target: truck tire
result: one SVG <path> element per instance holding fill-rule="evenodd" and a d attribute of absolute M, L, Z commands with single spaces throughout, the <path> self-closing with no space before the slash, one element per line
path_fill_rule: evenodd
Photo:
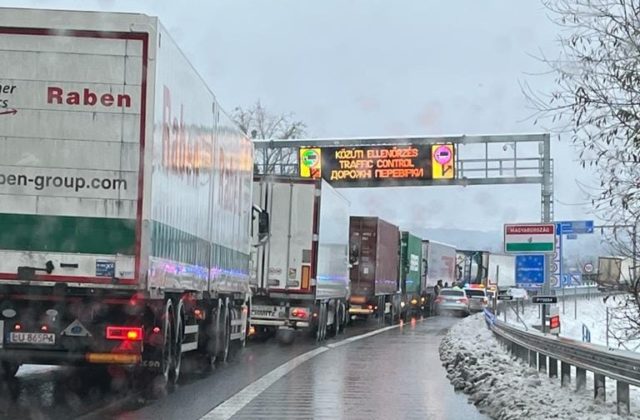
<path fill-rule="evenodd" d="M 0 365 L 1 378 L 7 381 L 14 379 L 19 369 L 20 364 L 15 362 L 3 361 Z"/>
<path fill-rule="evenodd" d="M 318 307 L 318 315 L 317 320 L 318 318 L 317 325 L 315 331 L 315 337 L 317 342 L 323 341 L 326 337 L 326 307 L 324 303 L 320 303 Z"/>
<path fill-rule="evenodd" d="M 179 379 L 182 362 L 182 345 L 184 338 L 185 312 L 183 299 L 181 299 L 176 306 L 173 331 L 174 333 L 174 348 L 172 354 L 173 355 L 169 378 L 172 385 L 176 385 Z"/>
<path fill-rule="evenodd" d="M 174 317 L 173 305 L 171 300 L 167 300 L 164 306 L 163 311 L 160 317 L 163 335 L 162 348 L 158 348 L 151 350 L 160 354 L 160 368 L 156 371 L 152 371 L 142 370 L 135 381 L 145 397 L 151 399 L 159 399 L 165 396 L 168 390 L 170 383 L 170 373 L 172 365 L 173 357 L 172 353 L 174 349 L 173 321 Z"/>
<path fill-rule="evenodd" d="M 344 332 L 344 306 L 341 301 L 336 304 L 336 335 L 341 334 Z"/>
<path fill-rule="evenodd" d="M 230 322 L 229 301 L 227 300 L 221 310 L 220 322 L 217 337 L 217 349 L 216 358 L 218 363 L 223 363 L 227 362 L 229 356 L 231 328 Z"/>

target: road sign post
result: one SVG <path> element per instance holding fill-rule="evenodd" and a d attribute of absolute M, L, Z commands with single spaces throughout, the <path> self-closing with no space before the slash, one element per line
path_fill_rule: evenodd
<path fill-rule="evenodd" d="M 504 247 L 506 253 L 531 254 L 535 253 L 539 254 L 544 253 L 544 273 L 545 279 L 542 292 L 544 294 L 550 294 L 550 280 L 551 261 L 553 258 L 553 254 L 556 249 L 556 225 L 552 223 L 530 223 L 528 224 L 505 224 L 504 229 Z M 546 332 L 546 319 L 549 312 L 546 303 L 542 308 L 542 326 L 543 332 Z"/>

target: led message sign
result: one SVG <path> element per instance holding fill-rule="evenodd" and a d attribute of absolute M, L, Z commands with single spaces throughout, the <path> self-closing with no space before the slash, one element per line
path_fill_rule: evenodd
<path fill-rule="evenodd" d="M 299 172 L 301 177 L 318 179 L 323 178 L 335 186 L 344 187 L 407 186 L 425 185 L 426 181 L 434 179 L 452 179 L 454 175 L 453 167 L 454 157 L 454 145 L 405 145 L 383 146 L 331 147 L 299 148 Z"/>

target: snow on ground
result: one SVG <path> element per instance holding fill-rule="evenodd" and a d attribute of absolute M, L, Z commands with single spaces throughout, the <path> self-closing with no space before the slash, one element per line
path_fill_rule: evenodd
<path fill-rule="evenodd" d="M 586 325 L 591 334 L 591 343 L 605 346 L 607 342 L 607 309 L 609 309 L 610 326 L 609 349 L 633 350 L 640 344 L 639 340 L 616 340 L 614 336 L 621 337 L 625 334 L 620 330 L 625 326 L 624 313 L 629 312 L 624 307 L 625 299 L 624 295 L 611 296 L 606 299 L 601 295 L 587 299 L 566 299 L 563 312 L 562 298 L 560 294 L 557 306 L 561 321 L 560 336 L 582 342 L 582 325 Z M 507 311 L 507 322 L 522 328 L 524 323 L 529 328 L 541 324 L 539 316 L 539 305 L 530 304 L 524 307 L 524 315 L 520 307 L 519 319 L 516 315 L 513 304 Z M 630 386 L 631 411 L 640 411 L 640 388 Z M 616 401 L 616 381 L 606 378 L 606 397 L 608 401 Z M 587 372 L 587 378 L 586 391 L 590 396 L 593 392 L 593 372 Z M 572 368 L 571 378 L 575 378 L 575 368 Z M 504 321 L 504 312 L 497 318 Z"/>
<path fill-rule="evenodd" d="M 478 314 L 465 319 L 451 328 L 440 344 L 440 355 L 452 383 L 456 389 L 464 391 L 480 410 L 495 419 L 506 420 L 527 418 L 529 420 L 550 418 L 592 420 L 632 418 L 640 419 L 640 415 L 634 412 L 634 408 L 639 412 L 638 407 L 631 407 L 631 416 L 623 417 L 616 415 L 616 407 L 610 398 L 604 403 L 598 403 L 593 400 L 591 392 L 584 391 L 576 392 L 569 388 L 561 388 L 559 378 L 550 378 L 511 356 L 499 343 L 487 327 L 482 314 Z"/>
<path fill-rule="evenodd" d="M 615 329 L 620 324 L 619 320 L 621 313 L 620 307 L 624 302 L 623 296 L 611 296 L 605 302 L 602 295 L 588 299 L 566 299 L 563 310 L 562 296 L 559 294 L 557 307 L 561 322 L 561 329 L 560 336 L 580 341 L 582 340 L 582 327 L 584 323 L 591 332 L 591 342 L 595 344 L 607 345 L 607 307 L 610 311 L 612 333 L 620 332 Z M 524 316 L 520 307 L 520 317 L 530 329 L 534 325 L 540 325 L 539 311 L 541 305 L 530 304 L 524 307 Z M 513 309 L 506 309 L 507 321 L 522 328 L 522 324 Z M 609 342 L 609 347 L 624 348 L 611 336 Z M 630 350 L 639 343 L 629 342 L 624 342 Z M 515 304 L 506 303 L 507 308 L 515 308 Z M 503 313 L 497 319 L 504 320 Z"/>

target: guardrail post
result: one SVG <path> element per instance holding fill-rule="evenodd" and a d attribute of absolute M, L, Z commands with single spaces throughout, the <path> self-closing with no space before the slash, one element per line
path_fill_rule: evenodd
<path fill-rule="evenodd" d="M 620 415 L 625 415 L 629 414 L 630 410 L 630 403 L 629 384 L 621 382 L 622 381 L 617 381 L 616 385 L 617 405 L 617 413 Z"/>
<path fill-rule="evenodd" d="M 549 367 L 548 369 L 549 373 L 549 377 L 550 377 L 554 378 L 558 376 L 558 360 L 550 357 L 548 361 Z"/>
<path fill-rule="evenodd" d="M 563 361 L 561 361 L 561 386 L 566 386 L 570 384 L 571 380 L 571 365 Z"/>
<path fill-rule="evenodd" d="M 529 355 L 529 350 L 525 347 L 521 347 L 520 357 L 523 362 L 528 363 Z"/>
<path fill-rule="evenodd" d="M 529 364 L 531 368 L 537 369 L 537 354 L 535 351 L 531 350 L 529 350 Z"/>
<path fill-rule="evenodd" d="M 540 353 L 538 353 L 538 367 L 539 371 L 544 372 L 548 371 L 547 370 L 547 358 L 544 354 Z"/>
<path fill-rule="evenodd" d="M 606 400 L 606 381 L 605 376 L 600 374 L 594 373 L 594 399 L 603 402 Z"/>
<path fill-rule="evenodd" d="M 582 368 L 576 367 L 576 390 L 580 391 L 586 387 L 586 370 Z"/>

